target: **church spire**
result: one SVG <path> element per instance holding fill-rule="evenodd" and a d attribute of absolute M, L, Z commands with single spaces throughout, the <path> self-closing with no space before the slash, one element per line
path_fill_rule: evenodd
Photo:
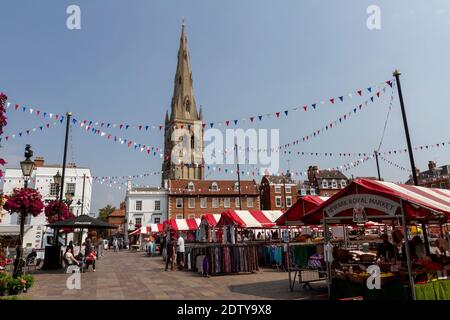
<path fill-rule="evenodd" d="M 172 100 L 170 120 L 198 120 L 198 115 L 194 95 L 192 75 L 190 64 L 190 59 L 184 21 L 183 21 L 181 33 L 180 44 L 178 52 L 178 59 L 176 72 L 174 82 L 174 91 Z"/>

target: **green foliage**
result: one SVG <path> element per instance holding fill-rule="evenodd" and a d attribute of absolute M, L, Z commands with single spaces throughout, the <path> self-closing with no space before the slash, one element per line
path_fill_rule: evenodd
<path fill-rule="evenodd" d="M 112 212 L 116 210 L 116 207 L 115 207 L 111 205 L 108 205 L 103 208 L 99 209 L 99 212 L 98 219 L 105 221 L 107 221 L 107 219 L 108 215 L 112 213 Z"/>
<path fill-rule="evenodd" d="M 29 289 L 34 283 L 34 278 L 30 275 L 24 275 L 16 279 L 13 278 L 11 274 L 4 272 L 0 272 L 0 294 L 17 294 L 25 289 Z"/>

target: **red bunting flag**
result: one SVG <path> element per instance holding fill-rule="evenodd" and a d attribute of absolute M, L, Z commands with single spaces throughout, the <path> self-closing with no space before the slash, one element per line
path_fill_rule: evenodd
<path fill-rule="evenodd" d="M 226 122 L 227 127 L 229 125 L 230 121 L 228 119 Z"/>
<path fill-rule="evenodd" d="M 276 115 L 278 119 L 280 115 L 280 112 L 276 112 Z"/>
<path fill-rule="evenodd" d="M 334 104 L 334 98 L 333 98 L 331 99 L 330 100 L 331 104 Z"/>
<path fill-rule="evenodd" d="M 303 106 L 303 108 L 306 112 L 307 110 L 307 105 Z"/>
<path fill-rule="evenodd" d="M 250 120 L 253 124 L 254 118 L 254 117 L 250 117 Z"/>
<path fill-rule="evenodd" d="M 377 97 L 380 97 L 380 92 L 378 92 L 376 93 Z"/>
<path fill-rule="evenodd" d="M 360 95 L 358 96 L 362 96 L 362 90 L 358 90 L 357 93 Z"/>
<path fill-rule="evenodd" d="M 163 126 L 160 125 L 159 127 L 160 131 L 162 130 Z"/>

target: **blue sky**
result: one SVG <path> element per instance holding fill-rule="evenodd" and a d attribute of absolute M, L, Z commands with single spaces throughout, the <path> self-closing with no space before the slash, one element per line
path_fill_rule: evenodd
<path fill-rule="evenodd" d="M 5 92 L 11 100 L 24 105 L 55 113 L 73 112 L 77 119 L 97 120 L 104 123 L 157 124 L 163 122 L 165 112 L 170 106 L 182 17 L 186 19 L 188 39 L 197 105 L 203 105 L 206 122 L 229 120 L 283 110 L 327 99 L 378 84 L 391 78 L 395 67 L 402 71 L 402 84 L 413 146 L 448 141 L 450 65 L 450 1 L 427 1 L 297 1 L 238 0 L 220 1 L 193 0 L 189 1 L 102 1 L 98 0 L 80 1 L 16 1 L 3 0 L 0 5 L 0 38 L 2 42 L 0 53 L 0 91 Z M 292 154 L 281 157 L 281 170 L 285 170 L 289 158 L 291 171 L 305 171 L 308 165 L 315 164 L 322 168 L 334 167 L 350 162 L 356 158 L 296 156 L 296 151 L 317 152 L 370 152 L 378 145 L 388 109 L 390 90 L 385 96 L 341 125 L 294 149 Z M 161 160 L 133 150 L 73 127 L 68 160 L 92 168 L 92 174 L 98 176 L 131 175 L 161 170 Z M 287 143 L 331 122 L 365 100 L 356 98 L 311 112 L 292 112 L 288 118 L 267 120 L 254 125 L 258 128 L 280 128 L 280 143 Z M 17 138 L 3 144 L 0 153 L 12 168 L 21 160 L 25 143 L 32 145 L 36 155 L 44 156 L 47 162 L 62 162 L 64 126 L 58 125 L 52 128 L 25 138 Z M 403 148 L 406 144 L 396 93 L 382 150 Z M 45 124 L 41 118 L 8 109 L 9 124 L 5 129 L 5 136 Z M 111 128 L 110 133 L 148 145 L 162 146 L 163 134 L 157 131 L 115 130 Z M 95 184 L 93 192 L 93 208 L 97 209 L 109 203 L 116 205 L 124 198 L 124 191 Z M 415 152 L 416 165 L 423 170 L 431 159 L 441 165 L 450 163 L 450 147 Z M 81 30 L 67 30 L 66 25 L 66 7 L 75 3 L 81 7 Z M 381 30 L 370 31 L 366 26 L 366 7 L 376 3 L 381 9 Z M 408 174 L 381 161 L 382 176 L 387 180 L 405 181 Z M 350 176 L 376 176 L 375 161 L 369 161 L 345 173 Z M 160 176 L 133 180 L 138 184 L 159 186 Z M 409 169 L 407 154 L 385 157 Z M 213 172 L 208 178 L 234 178 Z"/>

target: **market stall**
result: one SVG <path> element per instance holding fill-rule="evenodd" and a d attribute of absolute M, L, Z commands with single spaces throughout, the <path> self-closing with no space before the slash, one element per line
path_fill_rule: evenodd
<path fill-rule="evenodd" d="M 219 220 L 220 220 L 221 214 L 205 214 L 201 217 L 201 221 L 197 234 L 197 240 L 203 242 L 216 242 L 218 237 L 217 238 L 217 233 L 216 226 Z M 219 236 L 220 238 L 220 233 Z"/>
<path fill-rule="evenodd" d="M 324 230 L 328 230 L 331 225 L 364 225 L 371 221 L 379 221 L 383 224 L 391 226 L 392 233 L 382 237 L 376 253 L 370 250 L 369 241 L 365 240 L 354 242 L 350 241 L 345 248 L 341 242 L 333 242 L 330 238 L 329 233 L 325 232 L 324 254 L 326 263 L 330 298 L 334 299 L 347 298 L 353 296 L 362 296 L 366 299 L 425 299 L 450 299 L 449 291 L 444 290 L 450 287 L 450 261 L 445 254 L 430 254 L 426 227 L 422 238 L 417 236 L 409 240 L 408 225 L 444 224 L 450 219 L 450 191 L 397 184 L 373 180 L 357 179 L 314 210 L 301 218 L 304 223 L 315 225 L 322 222 Z M 393 244 L 388 241 L 391 236 Z M 441 239 L 445 242 L 449 239 Z M 401 246 L 401 254 L 398 250 Z"/>
<path fill-rule="evenodd" d="M 196 218 L 189 218 L 187 219 L 170 219 L 163 222 L 164 231 L 167 231 L 171 233 L 174 232 L 178 234 L 182 234 L 186 241 L 195 241 L 195 234 L 198 229 L 202 219 Z"/>

